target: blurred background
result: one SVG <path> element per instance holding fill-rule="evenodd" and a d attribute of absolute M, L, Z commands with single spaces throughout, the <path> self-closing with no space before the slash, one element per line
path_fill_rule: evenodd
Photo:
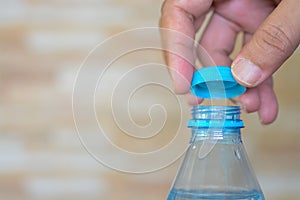
<path fill-rule="evenodd" d="M 77 135 L 72 113 L 72 95 L 73 85 L 79 67 L 92 48 L 109 37 L 131 28 L 157 26 L 160 14 L 161 1 L 131 0 L 124 1 L 116 0 L 13 0 L 8 1 L 0 0 L 0 153 L 0 199 L 12 200 L 21 199 L 58 199 L 82 199 L 133 200 L 137 199 L 150 200 L 164 200 L 167 194 L 180 163 L 180 159 L 168 166 L 155 172 L 143 174 L 122 173 L 105 166 L 98 162 L 85 150 Z M 280 106 L 280 111 L 277 121 L 271 125 L 261 126 L 257 115 L 242 113 L 247 128 L 243 129 L 244 142 L 252 164 L 267 199 L 273 200 L 298 199 L 300 195 L 300 136 L 299 132 L 300 112 L 299 77 L 300 49 L 295 53 L 275 75 L 275 87 Z M 166 98 L 173 93 L 151 88 L 147 93 L 156 98 L 154 102 L 164 102 L 169 110 L 168 119 L 165 128 L 148 144 L 147 140 L 139 142 L 116 133 L 122 131 L 115 127 L 114 118 L 109 115 L 102 121 L 111 132 L 116 144 L 131 151 L 140 152 L 153 150 L 166 144 L 173 138 L 174 124 L 178 124 L 180 120 L 178 116 L 184 115 L 183 120 L 189 119 L 189 111 L 185 110 L 182 114 L 174 97 Z M 105 78 L 122 76 L 123 70 L 144 62 L 164 63 L 160 52 L 142 52 L 120 60 L 111 70 L 112 75 Z M 149 107 L 150 98 L 139 92 L 130 105 L 133 109 L 133 116 L 142 125 L 149 121 L 147 111 L 140 108 Z M 100 100 L 95 108 L 101 113 L 110 113 L 110 107 Z M 165 69 L 162 74 L 144 73 L 140 78 L 151 76 L 170 80 Z M 182 145 L 186 145 L 189 129 L 184 129 Z M 125 163 L 132 160 L 126 160 L 114 153 L 113 156 Z M 87 117 L 84 122 L 87 128 L 93 119 Z M 100 141 L 95 141 L 95 145 L 105 149 Z M 125 45 L 129 42 L 125 40 L 115 45 Z M 151 35 L 144 35 L 145 38 L 151 40 Z M 107 90 L 98 92 L 105 96 Z M 111 156 L 110 152 L 107 148 L 106 155 Z M 100 55 L 95 61 L 103 59 Z M 115 49 L 107 49 L 108 53 Z M 120 114 L 125 111 L 117 110 Z"/>

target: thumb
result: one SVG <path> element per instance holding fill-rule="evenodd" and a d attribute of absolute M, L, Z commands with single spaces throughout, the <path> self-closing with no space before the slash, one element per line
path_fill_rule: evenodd
<path fill-rule="evenodd" d="M 255 33 L 252 38 L 243 48 L 232 64 L 232 74 L 239 83 L 248 87 L 254 87 L 260 84 L 274 73 L 296 49 L 300 41 L 300 8 L 298 0 L 291 0 L 287 1 L 281 1 L 281 2 L 262 24 Z"/>

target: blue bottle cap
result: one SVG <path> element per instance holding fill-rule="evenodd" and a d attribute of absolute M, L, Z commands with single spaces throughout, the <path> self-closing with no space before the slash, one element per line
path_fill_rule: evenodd
<path fill-rule="evenodd" d="M 233 76 L 232 76 L 230 67 L 226 66 L 214 66 L 202 68 L 194 72 L 193 79 L 191 85 L 191 90 L 190 88 L 191 93 L 198 97 L 203 98 L 215 99 L 232 98 L 238 96 L 242 94 L 246 91 L 246 87 L 243 86 L 237 83 Z"/>

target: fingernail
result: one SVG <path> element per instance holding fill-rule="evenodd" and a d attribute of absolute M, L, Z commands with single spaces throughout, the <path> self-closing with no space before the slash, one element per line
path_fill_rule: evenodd
<path fill-rule="evenodd" d="M 233 76 L 241 82 L 248 86 L 252 87 L 257 85 L 262 76 L 262 70 L 256 65 L 249 60 L 244 58 L 240 58 L 235 62 L 232 63 L 232 72 Z"/>

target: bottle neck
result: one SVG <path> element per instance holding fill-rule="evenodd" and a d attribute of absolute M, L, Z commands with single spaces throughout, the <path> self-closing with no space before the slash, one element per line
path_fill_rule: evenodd
<path fill-rule="evenodd" d="M 240 128 L 228 128 L 224 129 L 216 128 L 192 128 L 192 133 L 190 143 L 206 140 L 221 140 L 227 143 L 234 143 L 236 144 L 241 142 L 241 135 Z"/>
<path fill-rule="evenodd" d="M 192 133 L 191 142 L 194 141 L 211 139 L 216 140 L 223 140 L 235 142 L 240 142 L 241 140 L 240 128 L 244 128 L 243 122 L 240 118 L 240 106 L 194 106 L 192 109 L 192 118 L 189 122 L 189 128 L 191 128 Z"/>

